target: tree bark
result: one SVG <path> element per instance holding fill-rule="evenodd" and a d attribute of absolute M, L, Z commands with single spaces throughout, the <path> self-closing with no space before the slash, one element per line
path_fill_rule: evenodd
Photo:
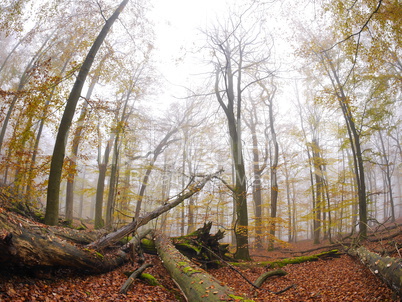
<path fill-rule="evenodd" d="M 259 288 L 266 280 L 267 279 L 272 276 L 283 276 L 287 274 L 288 273 L 280 269 L 272 271 L 270 271 L 266 272 L 259 276 L 255 282 L 253 284 L 257 287 Z"/>
<path fill-rule="evenodd" d="M 92 248 L 96 249 L 103 248 L 110 245 L 136 230 L 141 226 L 145 225 L 150 221 L 158 217 L 162 214 L 166 212 L 175 207 L 201 190 L 205 185 L 208 181 L 217 176 L 220 172 L 220 171 L 214 174 L 206 176 L 197 184 L 189 187 L 189 189 L 184 193 L 182 192 L 174 201 L 165 204 L 159 207 L 153 211 L 148 213 L 144 216 L 134 220 L 130 223 L 116 231 L 107 235 L 92 243 L 87 246 L 88 248 Z"/>
<path fill-rule="evenodd" d="M 72 143 L 72 152 L 70 160 L 70 165 L 71 165 L 69 173 L 67 180 L 66 193 L 66 199 L 65 216 L 66 220 L 71 221 L 73 220 L 74 206 L 74 193 L 75 177 L 77 173 L 77 169 L 76 169 L 79 147 L 81 140 L 84 127 L 85 120 L 88 112 L 88 101 L 91 97 L 94 89 L 99 79 L 99 70 L 95 75 L 90 84 L 85 98 L 86 99 L 80 113 L 80 115 L 77 121 L 77 126 L 74 132 Z M 104 61 L 106 56 L 101 61 L 100 67 L 102 67 Z"/>
<path fill-rule="evenodd" d="M 232 290 L 225 286 L 221 285 L 221 282 L 210 275 L 200 268 L 196 266 L 187 258 L 181 254 L 165 236 L 159 233 L 157 233 L 155 237 L 155 242 L 158 253 L 165 267 L 168 271 L 187 299 L 187 301 L 234 301 L 236 296 Z"/>
<path fill-rule="evenodd" d="M 263 230 L 262 207 L 262 179 L 261 181 L 262 174 L 266 167 L 267 156 L 265 156 L 262 166 L 260 166 L 260 154 L 258 137 L 257 132 L 258 117 L 257 113 L 256 104 L 253 104 L 251 109 L 248 111 L 250 115 L 249 120 L 245 119 L 245 123 L 251 131 L 253 150 L 252 148 L 253 162 L 253 171 L 252 194 L 254 203 L 255 223 L 255 242 L 256 248 L 263 248 Z M 265 150 L 267 154 L 267 147 Z"/>
<path fill-rule="evenodd" d="M 59 209 L 59 198 L 62 170 L 65 154 L 65 150 L 68 134 L 75 111 L 76 106 L 81 94 L 85 81 L 96 55 L 108 33 L 111 27 L 128 2 L 128 0 L 123 0 L 113 14 L 106 22 L 98 36 L 94 42 L 86 57 L 75 82 L 68 99 L 59 127 L 53 152 L 49 176 L 49 180 L 47 194 L 47 198 L 45 219 L 45 223 L 49 225 L 54 225 L 58 223 Z"/>
<path fill-rule="evenodd" d="M 393 258 L 387 257 L 383 257 L 366 249 L 366 248 L 362 246 L 357 249 L 349 250 L 349 254 L 356 256 L 376 275 L 381 279 L 396 293 L 402 298 L 402 259 Z"/>
<path fill-rule="evenodd" d="M 128 255 L 120 251 L 116 256 L 105 256 L 93 250 L 87 249 L 82 249 L 69 243 L 53 232 L 51 228 L 46 228 L 41 225 L 30 222 L 13 213 L 4 211 L 0 213 L 0 227 L 3 231 L 0 241 L 0 261 L 1 265 L 16 265 L 28 268 L 40 267 L 66 267 L 73 268 L 90 273 L 100 273 L 109 271 L 114 269 L 123 263 L 128 259 Z"/>
<path fill-rule="evenodd" d="M 103 160 L 102 163 L 100 158 L 98 159 L 99 175 L 98 173 L 97 187 L 95 201 L 95 229 L 99 229 L 104 226 L 104 222 L 102 218 L 103 202 L 104 198 L 105 182 L 106 175 L 108 163 L 109 161 L 110 151 L 112 147 L 114 136 L 114 134 L 111 134 L 109 139 L 105 148 Z"/>
<path fill-rule="evenodd" d="M 123 249 L 119 251 L 113 256 L 105 256 L 98 252 L 101 249 L 112 244 L 151 220 L 168 211 L 201 190 L 208 181 L 217 176 L 220 172 L 204 177 L 201 181 L 189 188 L 187 192 L 181 194 L 172 202 L 164 205 L 149 213 L 144 217 L 131 223 L 114 233 L 104 236 L 100 239 L 82 248 L 75 246 L 64 239 L 81 243 L 93 240 L 92 235 L 76 236 L 75 231 L 60 231 L 56 228 L 43 226 L 0 207 L 0 264 L 5 265 L 16 265 L 31 268 L 39 266 L 54 267 L 68 267 L 77 269 L 90 273 L 100 273 L 109 271 L 114 269 L 128 260 L 129 256 Z M 78 240 L 70 240 L 78 236 Z"/>
<path fill-rule="evenodd" d="M 147 268 L 152 266 L 152 264 L 148 263 L 144 263 L 142 266 L 133 272 L 123 285 L 120 290 L 120 293 L 125 294 L 126 294 L 128 290 L 137 277 L 139 277 L 143 271 Z"/>

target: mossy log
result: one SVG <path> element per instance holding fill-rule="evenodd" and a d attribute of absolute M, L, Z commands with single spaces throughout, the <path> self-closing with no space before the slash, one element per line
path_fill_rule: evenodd
<path fill-rule="evenodd" d="M 154 286 L 159 286 L 160 284 L 156 278 L 152 275 L 147 273 L 142 273 L 138 278 L 148 283 L 149 285 Z"/>
<path fill-rule="evenodd" d="M 97 250 L 109 246 L 118 241 L 122 238 L 135 231 L 140 227 L 144 225 L 180 204 L 185 200 L 189 198 L 200 191 L 204 187 L 207 182 L 216 177 L 222 172 L 220 171 L 206 176 L 196 184 L 189 185 L 185 192 L 180 193 L 174 200 L 159 207 L 151 212 L 146 213 L 145 215 L 134 220 L 130 223 L 124 226 L 116 231 L 109 234 L 87 245 L 88 248 L 96 249 Z"/>
<path fill-rule="evenodd" d="M 218 230 L 217 234 L 210 234 L 212 222 L 207 222 L 203 226 L 192 233 L 185 236 L 183 236 L 172 238 L 173 245 L 186 256 L 192 259 L 195 258 L 204 267 L 208 268 L 217 266 L 221 260 L 229 261 L 234 260 L 229 255 L 228 244 L 222 244 L 219 242 L 224 236 L 224 231 Z"/>
<path fill-rule="evenodd" d="M 178 251 L 167 237 L 159 233 L 155 233 L 155 244 L 159 255 L 165 267 L 176 283 L 186 297 L 187 301 L 207 301 L 211 302 L 216 301 L 248 301 L 243 298 L 236 296 L 232 290 L 226 286 L 222 285 L 220 281 L 216 279 L 201 268 L 195 265 L 186 257 Z"/>
<path fill-rule="evenodd" d="M 152 266 L 152 264 L 148 263 L 144 263 L 142 266 L 133 272 L 132 272 L 130 276 L 123 285 L 120 290 L 120 293 L 125 294 L 126 294 L 128 290 L 137 277 L 138 277 L 142 274 L 145 269 Z"/>
<path fill-rule="evenodd" d="M 332 251 L 328 251 L 313 255 L 296 257 L 292 258 L 288 258 L 280 260 L 272 261 L 255 262 L 251 264 L 249 263 L 231 263 L 232 265 L 237 266 L 263 266 L 269 268 L 281 268 L 289 264 L 297 264 L 310 261 L 316 261 L 319 259 L 324 259 L 336 257 L 340 257 L 341 253 L 337 250 L 330 250 Z"/>
<path fill-rule="evenodd" d="M 356 249 L 349 250 L 348 253 L 353 256 L 357 256 L 371 271 L 381 279 L 396 293 L 402 298 L 402 259 L 387 257 L 382 257 L 376 253 L 371 252 L 363 246 Z"/>
<path fill-rule="evenodd" d="M 114 269 L 123 263 L 128 259 L 127 254 L 121 251 L 112 256 L 107 256 L 91 249 L 84 249 L 72 244 L 57 236 L 49 227 L 30 221 L 23 217 L 14 213 L 6 211 L 0 207 L 0 262 L 3 267 L 15 265 L 21 267 L 32 268 L 40 266 L 43 267 L 66 267 L 78 269 L 81 271 L 91 273 L 100 273 L 109 271 Z"/>
<path fill-rule="evenodd" d="M 257 287 L 259 288 L 269 277 L 276 276 L 283 276 L 287 274 L 288 273 L 283 270 L 279 269 L 274 271 L 269 271 L 264 273 L 257 278 L 257 279 L 253 284 Z"/>

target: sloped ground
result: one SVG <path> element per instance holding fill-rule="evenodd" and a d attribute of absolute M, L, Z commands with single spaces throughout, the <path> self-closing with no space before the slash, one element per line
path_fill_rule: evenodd
<path fill-rule="evenodd" d="M 123 273 L 126 271 L 132 271 L 138 267 L 131 264 L 127 264 L 114 271 L 105 274 L 97 275 L 81 275 L 68 270 L 63 270 L 51 271 L 47 270 L 31 272 L 18 271 L 12 272 L 7 272 L 0 270 L 0 301 L 45 301 L 49 302 L 58 301 L 144 301 L 181 301 L 181 294 L 159 260 L 157 256 L 146 255 L 147 261 L 155 265 L 144 272 L 154 275 L 161 284 L 161 286 L 151 286 L 142 281 L 138 280 L 134 283 L 127 295 L 119 294 L 119 290 L 128 277 Z"/>
<path fill-rule="evenodd" d="M 383 283 L 356 259 L 344 254 L 342 257 L 290 265 L 283 268 L 288 274 L 282 277 L 272 277 L 263 284 L 261 289 L 256 289 L 247 283 L 240 274 L 226 267 L 218 269 L 210 270 L 211 274 L 234 289 L 238 294 L 259 301 L 337 301 L 399 301 Z M 151 286 L 140 280 L 136 280 L 127 295 L 118 294 L 120 288 L 127 278 L 123 272 L 131 271 L 140 265 L 127 264 L 115 271 L 100 275 L 88 276 L 67 270 L 37 270 L 33 272 L 19 271 L 5 271 L 0 269 L 0 301 L 148 301 L 184 301 L 178 289 L 167 273 L 157 256 L 146 255 L 147 262 L 153 262 L 154 266 L 145 271 L 155 276 L 162 286 Z M 251 250 L 254 261 L 270 261 L 302 255 L 316 254 L 323 250 L 329 250 L 328 243 L 324 242 L 320 246 L 313 245 L 311 241 L 303 241 L 284 248 L 269 252 L 262 250 Z M 379 240 L 364 243 L 369 249 L 396 257 L 400 257 L 402 240 L 401 227 L 391 230 L 376 231 L 376 237 L 370 237 Z M 256 280 L 258 276 L 271 269 L 262 267 L 238 268 L 242 275 L 252 282 Z M 278 296 L 269 291 L 279 291 L 291 285 L 294 286 Z M 314 249 L 314 251 L 304 252 Z"/>
<path fill-rule="evenodd" d="M 227 269 L 215 270 L 211 272 L 214 276 L 226 283 L 230 284 L 238 292 L 257 301 L 332 301 L 336 302 L 343 301 L 399 301 L 385 285 L 362 264 L 358 260 L 354 259 L 347 255 L 343 255 L 339 258 L 334 258 L 327 260 L 321 260 L 289 265 L 283 268 L 288 274 L 282 277 L 274 277 L 268 280 L 262 285 L 261 289 L 255 289 L 250 285 L 246 284 L 243 279 L 237 274 L 228 274 Z M 249 280 L 254 281 L 263 273 L 270 269 L 264 268 L 251 268 L 240 270 Z M 293 284 L 294 287 L 278 295 L 274 294 L 268 291 L 277 292 Z M 265 257 L 264 261 L 268 261 Z"/>

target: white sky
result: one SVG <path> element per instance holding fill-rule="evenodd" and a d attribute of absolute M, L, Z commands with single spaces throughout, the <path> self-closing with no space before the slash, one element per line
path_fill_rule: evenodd
<path fill-rule="evenodd" d="M 153 22 L 156 36 L 155 49 L 155 55 L 158 65 L 158 71 L 162 73 L 165 83 L 163 94 L 158 96 L 157 102 L 163 103 L 171 101 L 175 101 L 175 97 L 186 97 L 186 90 L 179 85 L 189 87 L 195 80 L 195 75 L 206 69 L 202 64 L 201 59 L 197 54 L 192 55 L 190 52 L 198 46 L 205 45 L 205 37 L 200 31 L 200 29 L 205 29 L 211 24 L 215 23 L 218 18 L 224 16 L 227 12 L 229 6 L 241 5 L 245 1 L 209 0 L 152 0 L 153 9 L 151 15 L 151 21 Z M 290 21 L 282 18 L 278 11 L 286 9 L 283 1 L 267 1 L 267 4 L 272 8 L 268 10 L 272 16 L 267 16 L 267 21 L 274 35 L 280 35 L 275 38 L 275 46 L 283 50 L 277 52 L 283 56 L 289 51 L 289 47 L 283 39 L 288 33 L 289 25 Z"/>
<path fill-rule="evenodd" d="M 156 49 L 156 58 L 158 65 L 158 69 L 163 75 L 172 85 L 168 90 L 176 96 L 184 96 L 185 90 L 174 86 L 177 85 L 187 85 L 193 74 L 198 72 L 199 67 L 191 65 L 196 63 L 191 57 L 191 53 L 187 52 L 198 40 L 203 38 L 200 29 L 205 29 L 206 25 L 216 19 L 216 15 L 225 8 L 226 0 L 172 0 L 168 1 L 164 0 L 152 0 L 154 8 L 152 11 L 151 18 L 155 25 L 156 41 L 155 45 Z M 172 101 L 174 98 L 165 94 L 165 97 L 169 97 Z M 186 64 L 180 59 L 185 59 Z M 176 95 L 177 93 L 182 95 Z"/>

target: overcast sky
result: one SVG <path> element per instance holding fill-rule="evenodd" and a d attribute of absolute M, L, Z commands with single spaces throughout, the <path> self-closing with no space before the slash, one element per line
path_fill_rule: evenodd
<path fill-rule="evenodd" d="M 225 6 L 225 0 L 172 0 L 168 1 L 164 0 L 153 0 L 153 9 L 151 15 L 151 20 L 155 23 L 156 43 L 156 59 L 158 63 L 158 69 L 163 75 L 168 82 L 166 88 L 169 90 L 163 95 L 174 101 L 173 93 L 176 97 L 185 95 L 185 90 L 174 85 L 183 85 L 187 84 L 194 74 L 199 72 L 200 66 L 195 66 L 197 62 L 191 52 L 199 41 L 206 38 L 200 33 L 200 29 L 205 29 L 206 25 L 216 19 L 217 14 L 222 13 Z"/>

